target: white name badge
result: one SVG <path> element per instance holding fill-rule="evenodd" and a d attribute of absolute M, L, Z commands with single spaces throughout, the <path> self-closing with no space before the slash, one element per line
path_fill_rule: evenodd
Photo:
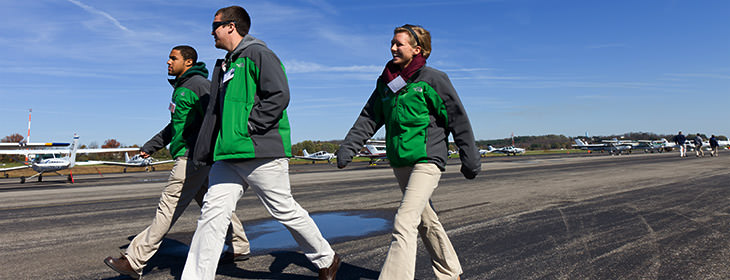
<path fill-rule="evenodd" d="M 395 93 L 401 89 L 405 86 L 406 86 L 406 83 L 400 75 L 387 84 L 393 93 Z"/>
<path fill-rule="evenodd" d="M 177 105 L 173 102 L 170 102 L 168 109 L 171 113 L 174 113 L 176 106 Z"/>
<path fill-rule="evenodd" d="M 223 79 L 223 83 L 225 83 L 234 77 L 234 72 L 236 68 L 231 68 L 230 70 L 225 73 Z"/>

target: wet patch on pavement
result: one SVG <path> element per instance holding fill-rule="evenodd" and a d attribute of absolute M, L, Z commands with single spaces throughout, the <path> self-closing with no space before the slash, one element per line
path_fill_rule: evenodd
<path fill-rule="evenodd" d="M 386 210 L 363 210 L 359 211 L 346 211 L 309 213 L 319 228 L 321 233 L 330 243 L 338 243 L 391 232 L 392 230 L 394 213 Z M 271 219 L 256 221 L 244 222 L 244 230 L 250 242 L 253 256 L 275 251 L 288 250 L 295 250 L 299 247 L 289 231 L 278 221 Z M 168 256 L 185 257 L 189 249 L 188 245 L 175 240 L 169 239 L 173 236 L 167 236 L 159 250 L 159 254 Z"/>

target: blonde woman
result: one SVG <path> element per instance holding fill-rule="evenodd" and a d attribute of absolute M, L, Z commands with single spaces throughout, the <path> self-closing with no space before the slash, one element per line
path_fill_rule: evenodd
<path fill-rule="evenodd" d="M 395 29 L 390 49 L 393 57 L 387 64 L 382 74 L 378 79 L 376 87 L 337 153 L 338 167 L 343 169 L 363 145 L 383 125 L 386 130 L 386 154 L 403 194 L 402 199 L 394 220 L 393 238 L 379 279 L 414 279 L 418 234 L 422 238 L 427 250 L 430 254 L 434 271 L 438 279 L 459 279 L 462 270 L 456 253 L 430 202 L 431 195 L 435 190 L 448 158 L 448 137 L 451 133 L 458 147 L 462 164 L 461 171 L 467 179 L 473 179 L 480 170 L 480 158 L 470 123 L 465 110 L 454 88 L 446 74 L 425 65 L 431 51 L 430 33 L 420 26 L 405 25 Z"/>

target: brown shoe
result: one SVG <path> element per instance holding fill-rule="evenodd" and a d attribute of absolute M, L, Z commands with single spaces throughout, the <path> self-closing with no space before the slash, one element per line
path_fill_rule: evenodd
<path fill-rule="evenodd" d="M 340 259 L 339 255 L 335 254 L 332 263 L 329 267 L 325 268 L 319 269 L 319 280 L 334 280 L 340 264 Z"/>
<path fill-rule="evenodd" d="M 134 279 L 138 279 L 142 276 L 133 269 L 124 255 L 123 255 L 116 259 L 110 256 L 104 259 L 104 263 L 117 272 L 123 275 L 129 276 Z"/>
<path fill-rule="evenodd" d="M 227 264 L 241 261 L 245 261 L 249 259 L 250 257 L 250 253 L 241 254 L 228 252 L 224 252 L 219 261 L 220 264 Z"/>

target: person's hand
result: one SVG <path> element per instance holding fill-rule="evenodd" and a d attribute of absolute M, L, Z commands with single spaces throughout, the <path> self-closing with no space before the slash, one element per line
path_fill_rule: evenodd
<path fill-rule="evenodd" d="M 352 160 L 347 157 L 340 154 L 342 153 L 338 150 L 336 153 L 337 163 L 337 167 L 340 169 L 342 169 L 346 167 L 347 165 Z"/>
<path fill-rule="evenodd" d="M 479 171 L 475 171 L 468 168 L 464 165 L 462 165 L 460 171 L 464 176 L 466 179 L 470 179 L 470 180 L 475 178 Z"/>
<path fill-rule="evenodd" d="M 147 158 L 151 155 L 143 151 L 140 151 L 140 155 L 144 158 Z"/>

